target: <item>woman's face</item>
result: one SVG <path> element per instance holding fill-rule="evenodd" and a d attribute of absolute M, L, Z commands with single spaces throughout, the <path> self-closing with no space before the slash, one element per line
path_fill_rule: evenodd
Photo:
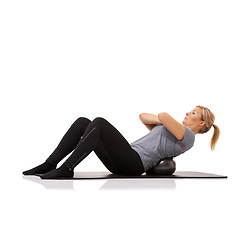
<path fill-rule="evenodd" d="M 205 124 L 204 120 L 203 122 L 202 119 L 202 109 L 197 107 L 195 107 L 191 112 L 187 112 L 185 117 L 183 121 L 182 122 L 185 126 L 190 128 L 195 132 L 197 133 L 199 129 L 201 129 Z"/>

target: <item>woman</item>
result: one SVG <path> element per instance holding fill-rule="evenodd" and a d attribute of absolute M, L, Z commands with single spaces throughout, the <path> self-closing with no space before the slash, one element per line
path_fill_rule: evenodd
<path fill-rule="evenodd" d="M 71 126 L 62 139 L 57 147 L 44 163 L 30 170 L 23 172 L 24 175 L 39 175 L 43 179 L 71 178 L 74 174 L 73 170 L 77 165 L 93 151 L 95 152 L 98 157 L 110 172 L 121 175 L 140 175 L 159 163 L 159 161 L 165 158 L 178 156 L 188 150 L 193 146 L 196 134 L 201 134 L 209 131 L 213 125 L 214 131 L 211 141 L 211 149 L 213 150 L 219 137 L 220 131 L 218 127 L 214 124 L 215 118 L 214 114 L 206 107 L 198 106 L 191 111 L 187 113 L 181 124 L 165 112 L 160 113 L 156 116 L 152 114 L 144 113 L 140 114 L 140 120 L 150 131 L 147 135 L 130 144 L 125 139 L 118 130 L 114 127 L 106 120 L 102 118 L 96 118 L 92 121 L 86 118 L 79 117 Z M 61 167 L 56 168 L 58 163 L 71 152 L 71 154 Z"/>

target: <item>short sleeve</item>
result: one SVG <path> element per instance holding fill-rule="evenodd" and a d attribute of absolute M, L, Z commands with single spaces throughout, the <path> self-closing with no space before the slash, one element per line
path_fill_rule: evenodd
<path fill-rule="evenodd" d="M 193 131 L 189 128 L 185 126 L 184 125 L 185 129 L 185 133 L 184 138 L 182 141 L 179 141 L 182 151 L 184 152 L 190 149 L 194 144 L 195 139 L 195 135 Z"/>

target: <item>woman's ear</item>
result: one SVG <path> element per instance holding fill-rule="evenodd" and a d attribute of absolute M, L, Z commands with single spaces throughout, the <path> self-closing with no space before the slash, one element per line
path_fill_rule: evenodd
<path fill-rule="evenodd" d="M 202 127 L 207 124 L 206 123 L 205 121 L 201 121 L 199 125 Z"/>

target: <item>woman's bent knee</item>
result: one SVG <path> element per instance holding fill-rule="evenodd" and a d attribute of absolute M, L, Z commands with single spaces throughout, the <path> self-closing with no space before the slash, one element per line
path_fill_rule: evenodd
<path fill-rule="evenodd" d="M 76 125 L 87 125 L 92 121 L 87 118 L 83 117 L 79 117 L 78 120 L 77 118 L 73 124 Z"/>
<path fill-rule="evenodd" d="M 93 122 L 98 123 L 96 124 L 109 123 L 107 120 L 101 117 L 98 117 L 94 119 Z"/>

